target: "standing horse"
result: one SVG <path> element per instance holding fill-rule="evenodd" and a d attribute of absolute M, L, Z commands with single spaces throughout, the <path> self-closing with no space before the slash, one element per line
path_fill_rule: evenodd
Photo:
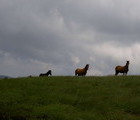
<path fill-rule="evenodd" d="M 45 76 L 52 75 L 51 70 L 50 70 L 46 73 L 42 73 L 38 76 Z"/>
<path fill-rule="evenodd" d="M 118 73 L 123 73 L 123 75 L 127 75 L 127 73 L 129 70 L 129 61 L 127 61 L 125 66 L 116 66 L 115 71 L 115 75 L 118 75 Z"/>
<path fill-rule="evenodd" d="M 83 67 L 82 69 L 80 68 L 76 69 L 75 72 L 75 76 L 78 76 L 76 75 L 81 76 L 85 76 L 89 67 L 89 64 L 87 64 L 84 69 Z"/>

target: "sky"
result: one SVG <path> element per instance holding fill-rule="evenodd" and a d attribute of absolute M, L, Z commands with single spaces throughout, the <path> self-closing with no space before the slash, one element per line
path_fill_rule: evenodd
<path fill-rule="evenodd" d="M 139 15 L 140 7 L 140 0 L 0 0 L 0 75 L 8 75 L 13 77 L 26 76 L 32 75 L 37 76 L 41 73 L 45 73 L 49 70 L 52 70 L 52 75 L 74 75 L 75 68 L 83 68 L 87 64 L 89 64 L 89 69 L 86 76 L 105 75 L 114 75 L 116 66 L 120 65 L 124 66 L 129 59 L 130 63 L 128 75 L 136 75 L 140 74 L 140 13 Z"/>

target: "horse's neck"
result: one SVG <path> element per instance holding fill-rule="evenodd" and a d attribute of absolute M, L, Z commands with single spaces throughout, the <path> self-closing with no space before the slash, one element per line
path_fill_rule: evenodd
<path fill-rule="evenodd" d="M 129 65 L 130 64 L 126 64 L 125 67 L 128 67 Z"/>
<path fill-rule="evenodd" d="M 124 66 L 127 70 L 129 66 L 129 64 L 126 64 L 126 65 Z"/>
<path fill-rule="evenodd" d="M 84 67 L 83 70 L 86 70 L 86 67 Z"/>
<path fill-rule="evenodd" d="M 83 68 L 84 71 L 87 71 L 89 69 L 87 68 Z"/>
<path fill-rule="evenodd" d="M 88 70 L 88 67 L 87 66 L 83 69 Z"/>

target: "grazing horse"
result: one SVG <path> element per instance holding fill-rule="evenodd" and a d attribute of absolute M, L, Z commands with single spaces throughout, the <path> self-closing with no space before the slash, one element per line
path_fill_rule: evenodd
<path fill-rule="evenodd" d="M 76 75 L 81 76 L 85 76 L 89 67 L 89 64 L 87 64 L 84 69 L 83 67 L 82 69 L 80 68 L 76 69 L 75 72 L 75 76 L 78 76 Z"/>
<path fill-rule="evenodd" d="M 46 73 L 42 73 L 38 76 L 45 76 L 52 75 L 51 70 L 50 70 Z"/>
<path fill-rule="evenodd" d="M 127 73 L 129 70 L 129 61 L 127 61 L 125 66 L 116 66 L 115 71 L 115 75 L 118 75 L 118 73 L 123 73 L 123 75 L 127 75 Z"/>

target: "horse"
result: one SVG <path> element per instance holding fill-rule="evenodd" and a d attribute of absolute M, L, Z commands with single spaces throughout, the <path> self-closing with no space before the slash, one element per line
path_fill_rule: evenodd
<path fill-rule="evenodd" d="M 80 69 L 82 68 L 77 68 L 75 71 L 75 76 L 78 76 L 76 75 L 81 76 L 85 76 L 89 67 L 89 64 L 87 64 L 84 68 Z"/>
<path fill-rule="evenodd" d="M 42 73 L 38 76 L 47 76 L 52 75 L 52 73 L 50 69 L 47 73 Z"/>
<path fill-rule="evenodd" d="M 127 73 L 129 70 L 129 61 L 127 61 L 125 66 L 116 66 L 115 69 L 115 74 L 117 77 L 118 73 L 123 73 L 123 75 L 127 75 Z"/>

